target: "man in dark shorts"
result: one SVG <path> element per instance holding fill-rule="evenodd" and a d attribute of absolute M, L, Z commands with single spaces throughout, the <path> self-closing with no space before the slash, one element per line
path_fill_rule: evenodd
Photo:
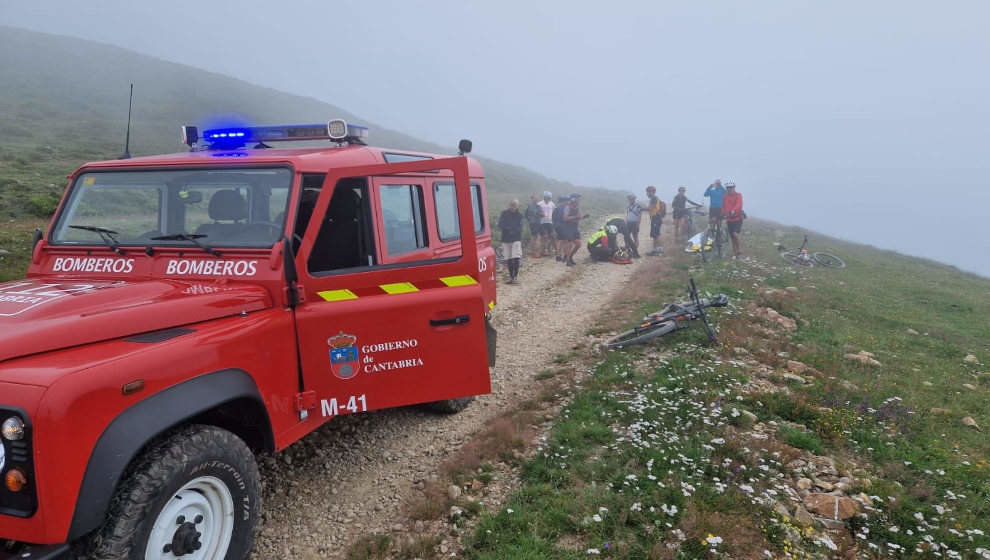
<path fill-rule="evenodd" d="M 569 196 L 561 195 L 558 200 L 556 207 L 553 212 L 552 217 L 552 222 L 554 233 L 554 250 L 556 257 L 556 261 L 561 262 L 564 260 L 563 255 L 563 247 L 564 241 L 561 227 L 562 225 L 561 216 L 569 200 Z"/>
<path fill-rule="evenodd" d="M 638 203 L 634 194 L 627 195 L 627 206 L 625 219 L 631 242 L 627 244 L 633 258 L 641 258 L 638 252 L 639 240 L 639 234 L 641 223 L 641 216 L 644 208 Z"/>
<path fill-rule="evenodd" d="M 726 184 L 726 191 L 722 206 L 722 216 L 726 222 L 727 229 L 730 235 L 733 248 L 733 259 L 739 258 L 741 251 L 741 229 L 745 213 L 743 210 L 743 204 L 742 195 L 736 191 L 735 184 L 730 182 Z"/>
<path fill-rule="evenodd" d="M 689 203 L 695 207 L 699 207 L 702 205 L 691 201 L 685 196 L 686 188 L 681 185 L 678 189 L 678 194 L 673 198 L 672 205 L 673 217 L 675 224 L 675 240 L 680 239 L 681 230 L 688 212 L 685 206 Z"/>
<path fill-rule="evenodd" d="M 653 242 L 653 250 L 646 255 L 651 256 L 660 256 L 663 252 L 660 240 L 662 225 L 662 220 L 666 213 L 666 205 L 656 194 L 656 188 L 653 186 L 648 186 L 646 190 L 648 201 L 646 209 L 650 217 L 650 236 Z"/>
<path fill-rule="evenodd" d="M 530 198 L 530 202 L 525 211 L 525 219 L 529 226 L 530 235 L 533 242 L 535 243 L 539 235 L 540 223 L 542 215 L 542 212 L 538 204 L 539 200 L 538 195 L 534 194 Z"/>
<path fill-rule="evenodd" d="M 564 261 L 567 266 L 576 266 L 573 257 L 579 248 L 579 224 L 582 217 L 579 206 L 580 194 L 572 194 L 568 204 L 562 213 L 562 224 L 561 231 L 564 242 Z"/>
<path fill-rule="evenodd" d="M 722 213 L 723 199 L 726 193 L 726 189 L 722 185 L 720 180 L 716 179 L 705 191 L 704 196 L 710 198 L 710 205 L 709 220 L 711 224 L 720 220 Z"/>

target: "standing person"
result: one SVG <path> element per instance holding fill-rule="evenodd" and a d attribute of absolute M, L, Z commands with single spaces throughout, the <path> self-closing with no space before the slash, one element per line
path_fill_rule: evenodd
<path fill-rule="evenodd" d="M 544 191 L 543 196 L 543 200 L 537 203 L 540 210 L 540 217 L 538 247 L 533 256 L 539 258 L 545 256 L 549 244 L 552 238 L 553 232 L 552 218 L 553 212 L 556 206 L 552 200 L 552 193 L 549 191 Z"/>
<path fill-rule="evenodd" d="M 579 248 L 579 241 L 580 235 L 579 228 L 579 224 L 582 217 L 579 206 L 580 194 L 572 194 L 568 204 L 562 213 L 562 230 L 564 242 L 564 261 L 567 266 L 576 266 L 573 257 Z"/>
<path fill-rule="evenodd" d="M 506 260 L 509 273 L 508 284 L 516 284 L 522 253 L 522 246 L 521 242 L 524 216 L 519 211 L 519 201 L 514 199 L 509 203 L 508 208 L 501 213 L 497 224 L 501 231 L 501 237 L 503 248 L 503 256 Z"/>
<path fill-rule="evenodd" d="M 735 184 L 730 182 L 725 185 L 727 191 L 724 197 L 722 207 L 722 215 L 726 221 L 727 229 L 730 235 L 733 248 L 733 259 L 739 258 L 741 252 L 741 229 L 743 220 L 746 216 L 743 210 L 743 202 L 742 195 L 736 191 Z"/>
<path fill-rule="evenodd" d="M 720 180 L 716 179 L 705 191 L 704 196 L 710 198 L 709 224 L 713 224 L 720 221 L 724 195 L 726 194 L 726 190 L 722 185 Z"/>
<path fill-rule="evenodd" d="M 625 219 L 631 242 L 629 248 L 633 258 L 641 258 L 638 252 L 639 240 L 639 234 L 641 223 L 641 215 L 643 211 L 643 207 L 638 203 L 634 194 L 627 195 L 628 202 Z"/>
<path fill-rule="evenodd" d="M 569 201 L 569 197 L 565 195 L 561 195 L 558 200 L 557 205 L 553 212 L 552 220 L 554 235 L 554 249 L 556 261 L 563 262 L 563 249 L 564 241 L 561 227 L 562 225 L 562 213 Z"/>
<path fill-rule="evenodd" d="M 528 224 L 532 242 L 535 244 L 538 239 L 542 212 L 538 204 L 539 199 L 536 194 L 531 194 L 530 201 L 525 211 L 525 219 Z"/>
<path fill-rule="evenodd" d="M 700 207 L 701 205 L 692 201 L 686 197 L 686 187 L 680 186 L 677 194 L 672 201 L 673 217 L 675 224 L 675 241 L 680 239 L 681 230 L 686 220 L 688 210 L 686 209 L 686 205 L 689 203 L 695 207 Z M 690 235 L 691 231 L 686 233 Z"/>
<path fill-rule="evenodd" d="M 652 256 L 658 256 L 664 253 L 660 243 L 662 220 L 666 213 L 666 205 L 656 194 L 656 188 L 653 186 L 648 186 L 646 192 L 648 200 L 647 211 L 650 217 L 650 236 L 653 242 L 653 250 L 647 255 Z"/>

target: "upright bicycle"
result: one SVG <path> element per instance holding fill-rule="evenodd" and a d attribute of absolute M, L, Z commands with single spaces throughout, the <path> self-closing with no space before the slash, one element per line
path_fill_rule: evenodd
<path fill-rule="evenodd" d="M 709 307 L 723 307 L 728 305 L 728 299 L 726 295 L 720 294 L 711 300 L 699 297 L 693 277 L 689 283 L 689 295 L 690 301 L 686 303 L 668 303 L 659 311 L 646 316 L 638 326 L 617 336 L 606 343 L 606 348 L 615 349 L 646 342 L 653 339 L 690 326 L 690 321 L 700 319 L 711 342 L 716 342 L 716 336 L 708 321 L 705 309 Z"/>

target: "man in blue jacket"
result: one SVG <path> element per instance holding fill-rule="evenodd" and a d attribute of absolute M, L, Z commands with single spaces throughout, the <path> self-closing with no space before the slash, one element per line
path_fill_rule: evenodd
<path fill-rule="evenodd" d="M 720 180 L 716 179 L 705 191 L 704 196 L 710 198 L 710 214 L 709 212 L 710 221 L 719 221 L 721 218 L 721 211 L 726 190 L 722 185 Z"/>

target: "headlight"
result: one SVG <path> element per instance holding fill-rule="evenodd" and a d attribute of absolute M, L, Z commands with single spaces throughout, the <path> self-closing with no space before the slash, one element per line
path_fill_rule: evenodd
<path fill-rule="evenodd" d="M 2 425 L 2 434 L 5 439 L 12 441 L 18 441 L 24 438 L 25 433 L 23 420 L 15 416 L 7 419 Z"/>

